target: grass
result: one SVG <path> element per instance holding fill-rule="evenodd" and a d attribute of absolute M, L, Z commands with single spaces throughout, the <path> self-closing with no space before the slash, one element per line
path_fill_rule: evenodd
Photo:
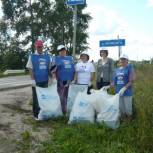
<path fill-rule="evenodd" d="M 52 120 L 41 122 L 37 122 L 33 124 L 35 128 L 42 126 L 43 127 L 50 127 L 50 132 L 46 141 L 42 142 L 37 151 L 37 153 L 153 153 L 153 95 L 152 97 L 153 89 L 153 65 L 145 65 L 141 66 L 137 66 L 136 69 L 137 79 L 134 85 L 135 92 L 134 95 L 134 119 L 130 122 L 126 121 L 122 122 L 119 128 L 115 130 L 110 129 L 104 125 L 96 124 L 84 124 L 68 125 L 67 123 L 68 119 L 64 117 L 56 120 Z"/>

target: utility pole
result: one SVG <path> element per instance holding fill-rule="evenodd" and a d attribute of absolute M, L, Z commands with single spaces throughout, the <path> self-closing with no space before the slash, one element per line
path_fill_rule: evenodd
<path fill-rule="evenodd" d="M 77 24 L 77 5 L 82 5 L 86 3 L 86 0 L 66 0 L 66 4 L 72 6 L 74 6 L 73 13 L 74 28 L 73 34 L 73 38 L 72 42 L 73 52 L 72 53 L 75 60 L 76 56 L 75 58 L 76 48 L 76 38 Z"/>
<path fill-rule="evenodd" d="M 74 21 L 74 25 L 73 38 L 73 43 L 72 41 L 73 47 L 73 52 L 72 53 L 74 58 L 75 58 L 76 48 L 76 38 L 77 24 L 77 5 L 75 5 L 74 8 L 73 13 Z"/>
<path fill-rule="evenodd" d="M 35 45 L 34 47 L 35 40 L 34 31 L 34 27 L 33 23 L 34 17 L 32 7 L 32 0 L 30 0 L 30 7 L 29 5 L 30 9 L 30 13 L 31 17 L 30 21 L 31 19 L 30 24 L 31 28 L 30 26 L 31 30 L 31 36 L 32 46 L 31 49 L 33 53 L 34 51 Z"/>

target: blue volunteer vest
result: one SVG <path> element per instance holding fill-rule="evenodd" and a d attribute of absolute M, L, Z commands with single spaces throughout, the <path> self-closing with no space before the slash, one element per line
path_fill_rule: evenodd
<path fill-rule="evenodd" d="M 122 87 L 123 88 L 129 81 L 129 76 L 133 68 L 131 64 L 128 64 L 126 67 L 122 68 L 117 68 L 115 71 L 115 75 L 114 79 L 115 85 L 116 89 L 115 87 L 115 92 L 118 93 Z M 129 86 L 125 92 L 124 92 L 123 96 L 132 96 L 133 94 L 132 90 L 132 86 Z"/>
<path fill-rule="evenodd" d="M 40 55 L 36 54 L 32 54 L 31 56 L 31 60 L 33 65 L 33 71 L 36 83 L 47 81 L 48 81 L 49 72 L 50 56 L 45 54 Z"/>
<path fill-rule="evenodd" d="M 57 67 L 57 74 L 58 80 L 65 81 L 69 80 L 73 80 L 74 76 L 74 65 L 73 58 L 70 56 L 56 56 L 55 61 L 55 63 Z"/>

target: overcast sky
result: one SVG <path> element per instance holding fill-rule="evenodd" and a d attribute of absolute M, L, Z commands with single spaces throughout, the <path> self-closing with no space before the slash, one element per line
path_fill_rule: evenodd
<path fill-rule="evenodd" d="M 89 39 L 88 41 L 91 49 L 90 53 L 91 53 L 93 59 L 97 59 L 99 55 L 99 50 L 101 49 L 99 46 L 99 41 L 102 40 L 117 39 L 117 34 L 122 39 L 126 39 L 126 46 L 122 46 L 122 52 L 128 55 L 130 59 L 139 60 L 145 59 L 149 60 L 153 55 L 153 18 L 153 0 L 87 0 L 88 7 L 85 11 L 90 13 L 90 14 L 93 18 L 94 19 L 90 22 L 89 33 Z M 119 58 L 118 57 L 118 47 L 108 47 L 109 52 L 109 56 L 115 59 Z"/>
<path fill-rule="evenodd" d="M 99 41 L 102 40 L 117 39 L 117 34 L 122 39 L 126 39 L 126 46 L 122 46 L 122 52 L 128 55 L 130 59 L 139 60 L 144 60 L 142 59 L 148 60 L 153 57 L 153 18 L 153 0 L 86 0 L 87 4 L 87 8 L 83 11 L 90 13 L 93 19 L 91 20 L 90 25 L 88 30 L 89 34 L 89 37 L 88 42 L 90 47 L 90 51 L 89 51 L 91 58 L 92 59 L 97 60 L 99 57 L 99 50 L 101 49 L 99 46 Z M 113 58 L 114 59 L 118 59 L 118 47 L 108 47 L 109 52 L 109 56 Z"/>

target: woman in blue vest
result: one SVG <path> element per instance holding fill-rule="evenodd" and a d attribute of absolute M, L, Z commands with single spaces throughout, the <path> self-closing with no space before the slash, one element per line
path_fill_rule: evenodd
<path fill-rule="evenodd" d="M 72 56 L 67 56 L 67 51 L 65 46 L 64 45 L 60 45 L 57 48 L 58 53 L 59 51 L 59 55 L 55 57 L 56 72 L 57 84 L 57 91 L 59 95 L 61 103 L 62 110 L 63 114 L 66 114 L 67 110 L 66 107 L 67 109 L 67 105 L 68 91 L 70 82 L 74 79 L 74 75 L 75 71 L 74 66 L 74 62 Z"/>
<path fill-rule="evenodd" d="M 120 67 L 115 70 L 113 77 L 113 82 L 110 84 L 113 86 L 115 86 L 115 92 L 120 94 L 120 101 L 119 108 L 120 106 L 121 117 L 124 118 L 131 119 L 132 115 L 132 102 L 133 92 L 133 88 L 132 86 L 135 79 L 135 74 L 134 69 L 132 65 L 133 64 L 128 63 L 128 56 L 124 54 L 120 56 L 119 63 Z M 105 89 L 103 88 L 107 89 L 109 87 L 107 86 L 106 86 L 102 88 Z"/>
<path fill-rule="evenodd" d="M 111 84 L 111 86 L 104 86 L 103 89 L 105 90 L 112 86 L 115 86 L 115 93 L 119 93 L 120 97 L 120 100 L 119 105 L 121 114 L 121 118 L 131 120 L 132 118 L 132 102 L 133 92 L 133 88 L 132 86 L 135 79 L 135 74 L 134 69 L 132 64 L 128 63 L 128 56 L 124 54 L 120 56 L 119 63 L 119 68 L 116 69 L 113 75 L 113 80 Z"/>
<path fill-rule="evenodd" d="M 35 86 L 44 87 L 48 87 L 49 74 L 49 70 L 51 65 L 51 57 L 47 54 L 43 54 L 43 42 L 41 40 L 37 40 L 35 43 L 35 47 L 36 49 L 35 53 L 30 55 L 26 66 L 29 70 L 30 75 L 32 82 L 32 86 L 33 104 L 33 113 L 36 120 L 38 120 L 38 115 L 40 110 L 37 97 L 36 92 Z"/>

